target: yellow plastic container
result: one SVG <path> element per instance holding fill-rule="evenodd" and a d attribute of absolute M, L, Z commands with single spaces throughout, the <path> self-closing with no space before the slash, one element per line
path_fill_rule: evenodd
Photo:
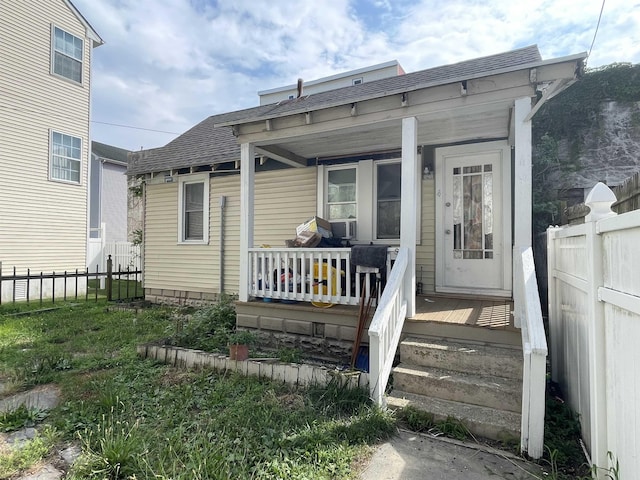
<path fill-rule="evenodd" d="M 325 295 L 329 294 L 333 296 L 337 295 L 339 290 L 339 281 L 344 272 L 340 271 L 324 262 L 321 263 L 317 262 L 313 266 L 313 281 L 312 286 L 314 295 L 319 293 Z M 319 308 L 329 308 L 335 304 L 332 303 L 319 302 L 315 301 L 311 304 Z M 331 272 L 331 285 L 329 290 L 329 272 Z"/>

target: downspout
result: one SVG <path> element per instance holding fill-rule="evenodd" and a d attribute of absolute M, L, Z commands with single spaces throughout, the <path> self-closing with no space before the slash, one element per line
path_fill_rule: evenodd
<path fill-rule="evenodd" d="M 221 195 L 219 199 L 220 213 L 219 243 L 219 292 L 220 294 L 224 293 L 224 209 L 226 205 L 226 196 Z"/>

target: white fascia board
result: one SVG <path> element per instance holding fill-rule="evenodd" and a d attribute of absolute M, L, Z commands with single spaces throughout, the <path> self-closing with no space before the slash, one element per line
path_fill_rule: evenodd
<path fill-rule="evenodd" d="M 417 84 L 410 87 L 399 88 L 376 94 L 350 98 L 314 106 L 310 109 L 304 105 L 298 110 L 293 110 L 269 116 L 262 115 L 258 116 L 232 120 L 215 124 L 216 127 L 242 125 L 247 123 L 262 122 L 268 119 L 272 119 L 296 115 L 310 111 L 316 111 L 358 102 L 397 95 L 413 91 L 475 79 L 492 76 L 551 65 L 582 60 L 588 55 L 584 52 L 582 53 L 563 57 L 507 67 L 499 69 L 476 73 L 471 75 L 455 77 L 449 78 L 443 81 L 426 82 L 421 84 Z"/>
<path fill-rule="evenodd" d="M 104 44 L 104 41 L 96 31 L 77 8 L 70 0 L 63 0 L 68 7 L 75 15 L 81 23 L 82 23 L 86 30 L 86 36 L 93 41 L 93 46 L 94 48 L 103 44 Z"/>

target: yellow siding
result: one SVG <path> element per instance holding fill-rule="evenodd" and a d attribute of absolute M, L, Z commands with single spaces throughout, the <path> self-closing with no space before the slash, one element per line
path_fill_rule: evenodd
<path fill-rule="evenodd" d="M 14 265 L 21 269 L 29 268 L 46 271 L 85 268 L 86 264 L 88 156 L 89 142 L 89 121 L 91 40 L 85 37 L 84 26 L 62 0 L 12 0 L 0 2 L 0 63 L 2 67 L 0 83 L 0 259 L 5 269 Z M 82 138 L 82 160 L 81 185 L 74 185 L 49 181 L 49 129 Z M 51 29 L 53 24 L 83 39 L 84 43 L 83 84 L 79 85 L 50 74 Z"/>
<path fill-rule="evenodd" d="M 209 245 L 177 245 L 178 197 L 178 183 L 149 185 L 146 192 L 145 225 L 145 288 L 214 293 L 219 292 L 220 224 L 220 196 L 226 196 L 226 205 L 224 211 L 224 290 L 229 293 L 237 293 L 239 284 L 240 244 L 240 175 L 231 175 L 210 178 L 210 218 Z M 302 169 L 290 169 L 256 173 L 255 191 L 255 226 L 254 239 L 255 245 L 269 244 L 273 246 L 283 246 L 286 239 L 295 238 L 295 227 L 316 213 L 316 167 Z"/>
<path fill-rule="evenodd" d="M 417 246 L 416 253 L 416 275 L 417 281 L 423 281 L 423 293 L 433 293 L 435 290 L 435 179 L 423 179 L 422 184 L 421 228 L 421 244 Z"/>

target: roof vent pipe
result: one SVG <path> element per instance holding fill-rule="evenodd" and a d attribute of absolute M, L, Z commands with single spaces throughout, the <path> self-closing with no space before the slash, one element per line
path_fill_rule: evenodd
<path fill-rule="evenodd" d="M 303 93 L 303 79 L 301 78 L 299 78 L 297 82 L 297 98 L 298 98 L 302 97 Z"/>

